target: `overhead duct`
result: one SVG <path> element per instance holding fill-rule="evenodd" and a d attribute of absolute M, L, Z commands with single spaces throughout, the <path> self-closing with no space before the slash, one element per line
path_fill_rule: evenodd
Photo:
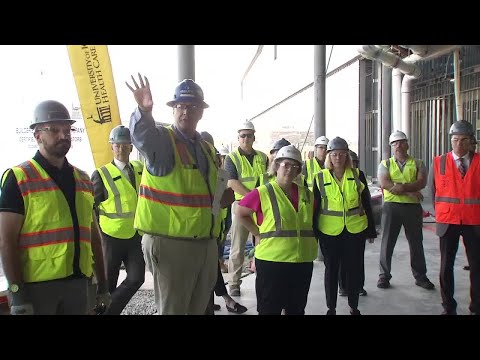
<path fill-rule="evenodd" d="M 410 49 L 415 55 L 423 56 L 427 54 L 428 50 L 428 45 L 400 45 L 398 46 L 402 47 L 406 49 Z"/>
<path fill-rule="evenodd" d="M 443 55 L 444 55 L 452 51 L 461 46 L 462 45 L 400 45 L 400 46 L 411 50 L 414 53 L 404 58 L 403 61 L 407 63 L 412 63 L 423 60 L 429 59 Z"/>
<path fill-rule="evenodd" d="M 384 65 L 393 68 L 397 68 L 404 74 L 412 76 L 416 78 L 420 77 L 421 73 L 420 68 L 414 64 L 404 62 L 400 57 L 392 53 L 383 50 L 379 48 L 379 47 L 384 45 L 362 45 L 357 51 L 364 57 L 368 59 L 376 61 L 380 61 Z"/>

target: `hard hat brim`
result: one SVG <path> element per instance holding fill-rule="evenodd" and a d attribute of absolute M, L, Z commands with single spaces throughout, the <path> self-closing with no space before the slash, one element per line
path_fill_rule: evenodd
<path fill-rule="evenodd" d="M 170 107 L 174 107 L 175 104 L 180 103 L 187 103 L 198 104 L 202 105 L 203 110 L 204 109 L 209 108 L 209 105 L 204 101 L 199 102 L 197 101 L 192 101 L 192 99 L 190 98 L 178 98 L 180 99 L 172 100 L 166 103 L 166 105 Z"/>
<path fill-rule="evenodd" d="M 70 125 L 76 122 L 76 120 L 70 119 L 57 119 L 53 120 L 41 121 L 33 123 L 28 127 L 33 130 L 37 125 L 42 124 L 48 123 L 63 122 L 70 122 Z"/>

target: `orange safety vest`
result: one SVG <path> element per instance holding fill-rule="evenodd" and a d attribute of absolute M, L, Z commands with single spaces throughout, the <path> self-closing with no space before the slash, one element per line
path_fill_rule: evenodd
<path fill-rule="evenodd" d="M 480 155 L 475 153 L 473 156 L 470 166 L 463 180 L 451 153 L 435 157 L 434 161 L 435 189 L 435 209 L 436 221 L 439 223 L 470 225 L 480 225 L 480 188 L 479 184 L 480 174 Z"/>

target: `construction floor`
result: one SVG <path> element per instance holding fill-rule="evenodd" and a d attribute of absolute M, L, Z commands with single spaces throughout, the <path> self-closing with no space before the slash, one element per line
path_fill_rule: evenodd
<path fill-rule="evenodd" d="M 402 229 L 393 254 L 391 288 L 387 289 L 380 289 L 376 287 L 379 270 L 379 255 L 381 240 L 381 234 L 373 244 L 366 244 L 365 259 L 365 288 L 369 295 L 360 297 L 359 309 L 363 315 L 438 315 L 442 312 L 441 299 L 439 288 L 439 272 L 440 262 L 439 241 L 434 232 L 435 223 L 425 223 L 424 228 L 424 247 L 427 264 L 427 275 L 436 286 L 435 290 L 426 290 L 416 285 L 410 267 L 410 260 L 408 244 Z M 469 271 L 463 270 L 463 266 L 467 265 L 463 244 L 460 244 L 455 265 L 455 298 L 458 303 L 457 311 L 460 316 L 469 314 L 468 306 L 470 298 L 469 293 Z M 316 260 L 306 309 L 306 315 L 324 315 L 327 310 L 325 301 L 324 280 L 324 263 Z M 216 315 L 230 315 L 235 316 L 256 315 L 255 275 L 246 273 L 241 286 L 241 297 L 235 297 L 236 301 L 247 307 L 248 311 L 242 315 L 233 314 L 228 312 L 222 297 L 215 297 L 215 303 L 221 305 L 221 310 L 216 312 Z M 337 315 L 349 315 L 349 309 L 346 297 L 338 297 L 337 304 Z M 151 273 L 147 272 L 145 282 L 141 290 L 153 289 Z M 225 281 L 228 281 L 228 274 L 224 274 Z"/>

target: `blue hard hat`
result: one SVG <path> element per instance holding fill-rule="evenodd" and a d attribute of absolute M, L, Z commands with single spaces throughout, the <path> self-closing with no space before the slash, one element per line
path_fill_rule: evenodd
<path fill-rule="evenodd" d="M 166 104 L 172 108 L 176 103 L 190 103 L 201 104 L 204 109 L 210 106 L 204 102 L 204 95 L 201 87 L 197 84 L 191 79 L 185 79 L 177 85 L 173 99 Z"/>

